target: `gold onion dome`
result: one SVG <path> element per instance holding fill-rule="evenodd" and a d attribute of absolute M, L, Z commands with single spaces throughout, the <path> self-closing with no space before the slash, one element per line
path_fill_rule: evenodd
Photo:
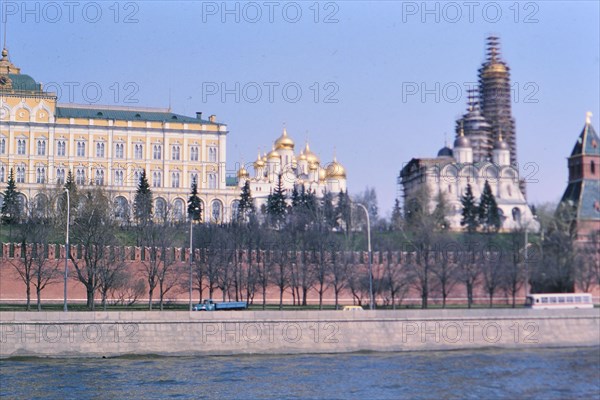
<path fill-rule="evenodd" d="M 255 168 L 265 167 L 265 162 L 263 160 L 260 155 L 260 153 L 258 153 L 258 155 L 257 159 L 253 164 Z"/>
<path fill-rule="evenodd" d="M 346 178 L 346 173 L 345 169 L 342 164 L 337 161 L 335 157 L 333 161 L 333 162 L 327 166 L 326 170 L 326 174 L 328 178 Z"/>
<path fill-rule="evenodd" d="M 295 145 L 293 140 L 287 135 L 287 131 L 285 127 L 283 130 L 283 134 L 276 140 L 274 144 L 275 146 L 275 150 L 293 150 Z"/>
<path fill-rule="evenodd" d="M 245 178 L 249 177 L 249 173 L 248 172 L 243 165 L 238 171 L 237 175 L 239 179 L 240 178 Z"/>
<path fill-rule="evenodd" d="M 318 167 L 318 163 L 310 163 L 309 165 L 309 169 L 312 170 L 317 170 L 319 166 Z"/>
<path fill-rule="evenodd" d="M 304 151 L 301 151 L 299 157 L 298 155 L 298 160 L 302 161 L 307 160 L 307 158 L 305 154 L 304 155 Z"/>
<path fill-rule="evenodd" d="M 317 155 L 312 152 L 311 151 L 307 142 L 304 151 L 304 153 L 308 162 L 312 164 L 313 163 L 319 164 L 321 162 L 320 161 Z"/>
<path fill-rule="evenodd" d="M 281 157 L 279 153 L 274 149 L 267 155 L 267 157 L 268 159 L 279 158 Z"/>

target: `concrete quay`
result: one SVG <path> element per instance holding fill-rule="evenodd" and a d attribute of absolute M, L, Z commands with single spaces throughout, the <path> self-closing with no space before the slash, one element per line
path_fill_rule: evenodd
<path fill-rule="evenodd" d="M 110 357 L 130 355 L 200 355 L 338 353 L 365 351 L 403 351 L 448 350 L 487 348 L 528 348 L 594 346 L 600 346 L 600 309 L 562 310 L 496 309 L 459 310 L 304 311 L 245 311 L 201 312 L 164 311 L 80 312 L 0 312 L 0 358 L 28 356 L 45 357 Z"/>

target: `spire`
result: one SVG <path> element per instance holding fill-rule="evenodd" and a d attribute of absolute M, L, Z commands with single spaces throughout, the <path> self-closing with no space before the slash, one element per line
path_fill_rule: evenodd
<path fill-rule="evenodd" d="M 462 118 L 460 121 L 460 131 L 459 133 L 460 137 L 464 137 L 464 121 Z"/>
<path fill-rule="evenodd" d="M 589 111 L 587 112 L 586 113 L 586 123 L 587 125 L 591 124 L 591 119 L 593 115 L 594 114 L 590 111 Z"/>

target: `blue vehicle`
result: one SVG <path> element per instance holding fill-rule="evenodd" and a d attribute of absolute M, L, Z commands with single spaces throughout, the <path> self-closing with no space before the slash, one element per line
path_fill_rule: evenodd
<path fill-rule="evenodd" d="M 243 310 L 247 309 L 247 302 L 243 301 L 241 302 L 226 302 L 216 303 L 211 299 L 205 299 L 201 303 L 194 305 L 193 310 L 196 311 L 207 311 L 230 310 Z"/>

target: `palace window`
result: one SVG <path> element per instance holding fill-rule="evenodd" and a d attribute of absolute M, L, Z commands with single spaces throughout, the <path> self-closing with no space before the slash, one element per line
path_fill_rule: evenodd
<path fill-rule="evenodd" d="M 85 169 L 83 168 L 78 168 L 76 171 L 76 184 L 79 185 L 85 185 L 86 181 L 85 176 Z"/>
<path fill-rule="evenodd" d="M 122 170 L 116 170 L 114 174 L 114 185 L 122 186 L 124 181 L 124 171 Z"/>
<path fill-rule="evenodd" d="M 591 159 L 590 166 L 590 170 L 592 175 L 596 174 L 595 173 L 596 168 L 595 167 L 595 162 L 592 160 Z"/>
<path fill-rule="evenodd" d="M 155 171 L 157 172 L 153 172 L 152 185 L 154 187 L 159 187 L 161 186 L 162 178 L 162 173 L 159 171 Z"/>
<path fill-rule="evenodd" d="M 96 169 L 95 176 L 95 185 L 104 185 L 104 170 L 100 169 Z"/>
<path fill-rule="evenodd" d="M 57 143 L 57 156 L 65 156 L 66 154 L 66 142 L 63 140 L 59 140 Z"/>
<path fill-rule="evenodd" d="M 222 209 L 221 202 L 217 200 L 216 200 L 212 202 L 212 218 L 214 222 L 220 222 L 221 218 L 221 211 Z"/>
<path fill-rule="evenodd" d="M 4 166 L 0 166 L 0 182 L 4 182 L 5 180 L 5 168 Z"/>
<path fill-rule="evenodd" d="M 46 141 L 44 140 L 38 140 L 37 143 L 37 155 L 40 156 L 44 156 L 46 153 Z"/>
<path fill-rule="evenodd" d="M 25 166 L 19 166 L 18 168 L 17 166 L 16 178 L 16 182 L 19 183 L 24 183 L 25 181 Z"/>
<path fill-rule="evenodd" d="M 176 145 L 172 146 L 172 160 L 180 160 L 180 147 L 181 146 Z"/>
<path fill-rule="evenodd" d="M 190 160 L 193 161 L 198 161 L 199 159 L 199 150 L 198 146 L 192 146 L 190 150 Z"/>
<path fill-rule="evenodd" d="M 19 139 L 17 142 L 17 154 L 20 155 L 25 155 L 26 153 L 26 140 L 24 139 Z"/>
<path fill-rule="evenodd" d="M 211 162 L 217 162 L 217 148 L 215 147 L 209 147 L 208 150 L 208 161 Z"/>
<path fill-rule="evenodd" d="M 198 183 L 198 174 L 196 173 L 191 173 L 190 176 L 190 180 L 191 184 Z"/>
<path fill-rule="evenodd" d="M 141 144 L 136 144 L 134 147 L 134 158 L 137 159 L 142 159 L 143 157 L 143 145 Z"/>
<path fill-rule="evenodd" d="M 217 174 L 215 173 L 209 173 L 208 176 L 208 188 L 211 189 L 216 189 L 217 187 Z"/>
<path fill-rule="evenodd" d="M 104 157 L 104 151 L 105 147 L 104 143 L 97 143 L 96 146 L 96 157 Z"/>
<path fill-rule="evenodd" d="M 65 183 L 65 172 L 64 168 L 56 168 L 56 178 L 57 184 L 61 185 Z"/>
<path fill-rule="evenodd" d="M 2 138 L 1 140 L 0 138 L 0 154 L 4 154 L 6 151 L 6 139 Z"/>
<path fill-rule="evenodd" d="M 171 183 L 173 188 L 179 188 L 180 184 L 180 176 L 179 172 L 173 172 L 172 175 Z"/>
<path fill-rule="evenodd" d="M 77 156 L 80 157 L 85 157 L 85 142 L 81 141 L 80 141 L 78 142 L 77 143 Z"/>
<path fill-rule="evenodd" d="M 156 160 L 161 160 L 162 156 L 162 146 L 160 145 L 154 145 L 153 148 L 153 158 Z"/>
<path fill-rule="evenodd" d="M 115 146 L 115 158 L 123 159 L 124 157 L 124 144 L 120 143 L 117 143 Z"/>
<path fill-rule="evenodd" d="M 38 167 L 36 170 L 36 183 L 41 184 L 45 183 L 45 167 Z"/>

